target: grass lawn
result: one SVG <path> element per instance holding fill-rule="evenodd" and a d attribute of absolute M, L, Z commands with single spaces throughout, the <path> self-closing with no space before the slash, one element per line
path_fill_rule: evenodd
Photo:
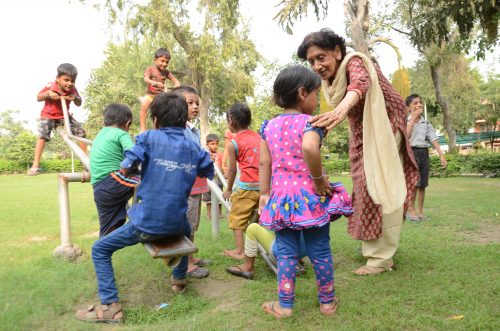
<path fill-rule="evenodd" d="M 140 244 L 115 253 L 113 260 L 119 289 L 126 316 L 123 324 L 111 328 L 121 330 L 270 330 L 274 329 L 299 330 L 489 330 L 500 329 L 499 287 L 500 273 L 500 180 L 477 178 L 431 179 L 427 192 L 426 212 L 432 219 L 422 223 L 406 223 L 403 229 L 400 248 L 395 258 L 397 271 L 372 277 L 353 276 L 350 272 L 364 262 L 359 253 L 359 242 L 350 239 L 346 233 L 346 219 L 333 223 L 331 244 L 336 264 L 336 288 L 341 305 L 336 315 L 327 318 L 319 313 L 313 271 L 309 265 L 306 275 L 298 278 L 294 317 L 279 322 L 261 310 L 261 302 L 276 299 L 276 282 L 274 276 L 261 259 L 257 259 L 256 279 L 249 281 L 229 275 L 223 270 L 236 262 L 219 254 L 223 249 L 232 247 L 232 236 L 225 221 L 221 224 L 222 234 L 218 241 L 212 241 L 210 223 L 204 220 L 195 240 L 201 256 L 212 259 L 211 274 L 207 279 L 191 281 L 185 294 L 178 296 L 172 294 L 168 280 L 169 271 L 161 261 L 151 259 Z M 98 302 L 94 270 L 90 256 L 91 245 L 97 238 L 98 222 L 90 184 L 70 183 L 70 193 L 73 240 L 85 253 L 78 262 L 66 262 L 52 257 L 52 251 L 59 243 L 59 218 L 56 174 L 35 176 L 0 176 L 0 225 L 2 234 L 0 244 L 0 330 L 94 330 L 104 326 L 84 324 L 73 318 L 75 309 Z M 161 303 L 169 303 L 168 307 L 158 311 L 154 307 Z M 343 176 L 342 181 L 350 188 L 350 178 Z M 449 319 L 455 315 L 464 315 L 461 319 Z"/>

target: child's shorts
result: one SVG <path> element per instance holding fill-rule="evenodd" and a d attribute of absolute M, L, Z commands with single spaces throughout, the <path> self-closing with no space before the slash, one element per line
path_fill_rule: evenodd
<path fill-rule="evenodd" d="M 41 118 L 38 125 L 39 138 L 46 141 L 50 141 L 51 132 L 58 126 L 64 126 L 64 119 L 51 119 Z M 77 121 L 70 115 L 69 117 L 70 127 L 72 134 L 78 137 L 84 138 L 86 137 L 86 133 L 81 124 Z"/>
<path fill-rule="evenodd" d="M 239 189 L 231 196 L 231 210 L 229 218 L 229 228 L 235 230 L 244 230 L 246 229 L 253 214 L 253 210 L 258 208 L 260 195 L 260 191 L 245 190 Z"/>
<path fill-rule="evenodd" d="M 207 191 L 209 192 L 203 193 L 202 200 L 202 201 L 207 203 L 211 203 L 211 191 Z M 217 186 L 222 190 L 223 190 L 223 186 L 224 185 L 220 184 Z M 219 203 L 220 205 L 220 202 Z"/>
<path fill-rule="evenodd" d="M 125 185 L 122 180 L 113 173 L 94 185 L 93 188 L 94 196 L 94 200 L 97 208 L 100 225 L 100 238 L 123 225 L 126 219 L 126 209 L 127 203 L 134 194 L 134 187 L 137 183 L 137 181 L 130 178 L 128 179 Z"/>
<path fill-rule="evenodd" d="M 202 194 L 196 194 L 189 196 L 188 201 L 187 218 L 191 228 L 191 235 L 193 236 L 195 232 L 198 229 L 200 221 L 201 205 Z"/>

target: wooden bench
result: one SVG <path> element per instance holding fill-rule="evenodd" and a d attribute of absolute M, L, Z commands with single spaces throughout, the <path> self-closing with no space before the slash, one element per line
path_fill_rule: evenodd
<path fill-rule="evenodd" d="M 199 251 L 192 241 L 183 235 L 179 235 L 181 236 L 167 237 L 155 241 L 142 243 L 150 255 L 154 258 L 161 258 L 166 262 L 167 266 L 172 268 L 178 265 L 182 256 L 190 255 Z"/>

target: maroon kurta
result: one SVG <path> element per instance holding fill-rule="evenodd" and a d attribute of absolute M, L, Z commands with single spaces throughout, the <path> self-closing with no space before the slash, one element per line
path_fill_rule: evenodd
<path fill-rule="evenodd" d="M 370 78 L 361 58 L 353 57 L 348 63 L 346 68 L 348 81 L 347 91 L 356 91 L 360 97 L 360 101 L 348 112 L 348 116 L 350 129 L 349 154 L 353 184 L 353 194 L 352 194 L 354 213 L 349 219 L 348 226 L 348 232 L 354 239 L 365 240 L 372 240 L 382 236 L 382 207 L 374 203 L 368 193 L 363 161 L 363 115 L 366 93 L 371 83 Z M 376 70 L 385 101 L 388 116 L 393 133 L 399 130 L 402 137 L 402 143 L 403 169 L 408 193 L 404 205 L 405 214 L 418 178 L 418 172 L 406 131 L 406 124 L 405 105 L 402 98 L 383 75 L 379 67 L 375 65 Z"/>

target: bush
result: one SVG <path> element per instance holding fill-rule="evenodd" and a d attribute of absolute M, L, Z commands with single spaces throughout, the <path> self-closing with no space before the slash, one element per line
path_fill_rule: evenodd
<path fill-rule="evenodd" d="M 448 160 L 448 165 L 446 169 L 441 168 L 440 160 L 438 156 L 432 156 L 430 159 L 430 176 L 443 177 L 458 176 L 472 174 L 481 175 L 487 177 L 500 177 L 500 153 L 482 152 L 466 155 L 448 154 L 444 157 Z"/>
<path fill-rule="evenodd" d="M 71 172 L 71 159 L 46 159 L 41 162 L 41 166 L 43 173 L 48 173 Z M 7 174 L 26 173 L 27 169 L 27 164 L 24 162 L 8 160 L 0 160 L 0 174 Z M 83 171 L 83 167 L 81 163 L 77 160 L 75 160 L 75 172 L 79 172 Z"/>

